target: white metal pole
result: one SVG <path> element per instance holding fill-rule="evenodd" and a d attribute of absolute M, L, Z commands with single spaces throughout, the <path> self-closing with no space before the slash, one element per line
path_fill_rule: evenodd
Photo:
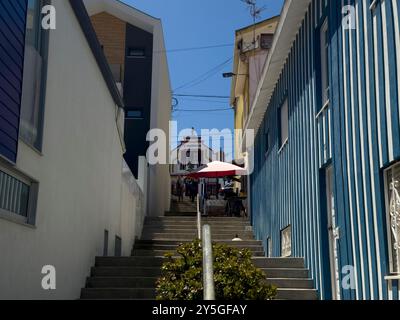
<path fill-rule="evenodd" d="M 198 237 L 201 241 L 202 232 L 201 227 L 201 218 L 200 205 L 201 187 L 200 181 L 199 179 L 198 187 L 197 204 L 197 223 L 198 233 Z"/>
<path fill-rule="evenodd" d="M 215 300 L 214 272 L 213 267 L 213 255 L 212 250 L 211 233 L 211 229 L 209 225 L 204 225 L 203 228 L 202 246 L 203 252 L 203 278 L 204 296 L 204 300 L 209 301 Z"/>

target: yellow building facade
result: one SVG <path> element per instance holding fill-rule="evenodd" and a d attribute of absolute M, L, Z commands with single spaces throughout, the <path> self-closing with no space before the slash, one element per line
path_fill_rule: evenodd
<path fill-rule="evenodd" d="M 234 65 L 231 89 L 231 105 L 235 111 L 235 148 L 235 160 L 244 159 L 242 147 L 242 136 L 240 129 L 244 128 L 249 115 L 249 111 L 254 100 L 258 85 L 261 79 L 264 66 L 273 42 L 273 38 L 279 19 L 279 15 L 271 18 L 235 31 L 235 42 Z"/>

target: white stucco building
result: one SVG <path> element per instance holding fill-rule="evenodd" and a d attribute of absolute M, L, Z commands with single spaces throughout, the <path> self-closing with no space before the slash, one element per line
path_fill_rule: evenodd
<path fill-rule="evenodd" d="M 53 1 L 57 14 L 57 30 L 43 31 L 39 26 L 41 1 L 29 1 L 28 20 L 26 35 L 25 64 L 35 62 L 35 68 L 20 65 L 21 74 L 16 71 L 14 79 L 24 79 L 22 89 L 19 93 L 11 83 L 8 90 L 0 90 L 1 120 L 0 169 L 0 299 L 77 299 L 97 255 L 129 255 L 135 238 L 140 236 L 145 213 L 146 173 L 140 174 L 140 184 L 133 176 L 123 159 L 125 149 L 124 136 L 124 105 L 82 2 L 59 0 Z M 47 265 L 55 266 L 56 272 L 56 290 L 43 290 L 41 283 L 43 277 L 42 268 Z M 9 118 L 5 118 L 16 100 L 23 104 Z M 161 88 L 154 92 L 156 101 L 168 87 Z M 150 175 L 152 180 L 161 168 L 150 168 Z M 19 130 L 19 135 L 14 143 L 9 142 Z M 7 72 L 20 70 L 11 66 Z M 158 125 L 159 118 L 154 118 L 154 126 Z M 15 37 L 23 38 L 23 34 L 16 33 Z M 160 62 L 155 68 L 163 68 Z M 6 9 L 1 15 L 9 14 Z M 4 43 L 4 48 L 12 49 Z M 21 16 L 24 22 L 27 16 Z M 20 119 L 20 124 L 13 118 Z M 161 113 L 158 117 L 167 116 Z"/>

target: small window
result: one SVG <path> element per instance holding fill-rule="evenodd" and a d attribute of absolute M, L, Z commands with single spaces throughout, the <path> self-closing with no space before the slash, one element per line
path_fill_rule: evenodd
<path fill-rule="evenodd" d="M 322 107 L 324 107 L 329 101 L 330 88 L 329 75 L 329 65 L 328 61 L 329 53 L 329 40 L 328 23 L 329 22 L 325 21 L 321 28 L 320 34 L 321 54 L 321 93 Z"/>
<path fill-rule="evenodd" d="M 37 150 L 41 150 L 42 146 L 43 123 L 44 113 L 44 101 L 46 81 L 48 43 L 48 32 L 41 27 L 41 11 L 44 1 L 38 0 L 29 0 L 28 7 L 25 42 L 24 69 L 21 103 L 20 126 L 19 135 L 22 140 Z"/>
<path fill-rule="evenodd" d="M 280 127 L 280 144 L 281 148 L 288 142 L 289 132 L 289 126 L 288 103 L 287 98 L 282 105 L 279 111 L 280 121 L 279 123 Z"/>
<path fill-rule="evenodd" d="M 146 53 L 144 48 L 130 48 L 129 47 L 127 56 L 131 58 L 144 58 L 146 57 Z"/>
<path fill-rule="evenodd" d="M 282 230 L 281 233 L 281 256 L 284 257 L 290 257 L 292 254 L 292 233 L 291 226 L 288 226 L 288 227 Z"/>
<path fill-rule="evenodd" d="M 117 257 L 121 257 L 122 255 L 122 241 L 121 237 L 117 236 L 115 238 L 115 256 Z"/>
<path fill-rule="evenodd" d="M 129 119 L 143 119 L 143 111 L 141 110 L 128 110 L 126 113 L 126 118 Z"/>
<path fill-rule="evenodd" d="M 23 176 L 5 168 L 0 168 L 0 217 L 19 223 L 35 225 L 36 206 L 37 194 L 37 183 L 31 181 L 27 178 Z"/>
<path fill-rule="evenodd" d="M 104 234 L 103 247 L 103 256 L 107 257 L 108 255 L 108 250 L 109 236 L 109 232 L 108 230 L 104 230 Z"/>
<path fill-rule="evenodd" d="M 265 135 L 265 141 L 266 151 L 266 155 L 270 150 L 270 134 L 269 130 L 268 130 Z"/>
<path fill-rule="evenodd" d="M 385 182 L 386 188 L 386 202 L 388 238 L 389 251 L 390 265 L 390 272 L 393 274 L 400 274 L 400 162 L 387 170 L 385 175 L 386 183 Z"/>
<path fill-rule="evenodd" d="M 274 37 L 274 34 L 261 34 L 261 38 L 260 42 L 261 46 L 262 49 L 266 49 L 267 50 L 272 48 L 273 41 Z"/>

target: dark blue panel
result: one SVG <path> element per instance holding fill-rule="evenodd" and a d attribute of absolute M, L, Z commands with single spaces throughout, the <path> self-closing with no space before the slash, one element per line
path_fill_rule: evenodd
<path fill-rule="evenodd" d="M 5 90 L 4 92 L 3 89 L 2 90 L 0 86 L 0 95 L 1 99 L 0 100 L 0 104 L 2 104 L 2 106 L 11 112 L 18 117 L 19 117 L 19 113 L 20 103 L 12 100 Z"/>
<path fill-rule="evenodd" d="M 6 13 L 1 16 L 1 18 L 9 27 L 14 33 L 14 34 L 18 41 L 22 44 L 24 43 L 25 23 L 25 17 L 23 17 L 19 16 L 15 10 L 13 5 L 8 1 L 3 1 L 1 2 L 0 3 L 0 9 Z"/>
<path fill-rule="evenodd" d="M 18 51 L 10 42 L 4 35 L 4 34 L 0 32 L 0 60 L 4 61 L 9 68 L 15 68 L 15 66 L 9 66 L 9 64 L 11 64 L 19 66 L 21 65 L 23 60 L 23 56 L 20 56 Z"/>
<path fill-rule="evenodd" d="M 13 159 L 15 156 L 14 152 L 11 151 L 4 146 L 0 143 L 0 155 L 6 158 L 7 159 Z"/>
<path fill-rule="evenodd" d="M 0 155 L 13 162 L 16 161 L 18 142 L 19 121 L 21 94 L 22 94 L 23 64 L 25 35 L 27 6 L 27 0 L 2 0 L 0 3 L 0 96 Z"/>
<path fill-rule="evenodd" d="M 2 145 L 11 151 L 15 150 L 17 147 L 17 141 L 14 140 L 10 137 L 4 132 L 3 131 L 4 130 L 0 129 L 0 144 Z"/>
<path fill-rule="evenodd" d="M 20 101 L 20 97 L 21 91 L 20 93 L 20 88 L 16 89 L 14 85 L 15 84 L 12 84 L 10 80 L 6 78 L 7 77 L 3 74 L 3 70 L 2 69 L 0 76 L 0 89 L 2 89 L 5 93 L 9 94 L 8 95 L 14 102 L 19 103 Z"/>
<path fill-rule="evenodd" d="M 1 102 L 0 104 L 0 116 L 8 122 L 15 127 L 18 127 L 19 117 L 11 111 L 6 107 L 1 105 Z"/>
<path fill-rule="evenodd" d="M 8 135 L 12 137 L 15 137 L 18 133 L 17 129 L 12 124 L 2 117 L 0 115 L 0 127 L 3 132 Z"/>
<path fill-rule="evenodd" d="M 22 78 L 17 78 L 17 77 L 13 71 L 1 60 L 0 61 L 0 70 L 2 70 L 2 75 L 8 80 L 9 80 L 12 85 L 20 83 L 21 79 Z M 18 86 L 14 86 L 14 88 L 18 89 Z"/>

